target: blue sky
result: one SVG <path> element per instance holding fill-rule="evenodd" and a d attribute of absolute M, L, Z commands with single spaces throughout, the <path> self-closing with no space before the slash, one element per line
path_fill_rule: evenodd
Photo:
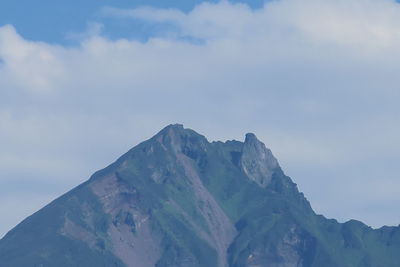
<path fill-rule="evenodd" d="M 0 3 L 0 148 L 0 212 L 2 216 L 0 236 L 24 218 L 58 196 L 84 181 L 95 171 L 104 167 L 139 142 L 145 140 L 169 123 L 181 123 L 207 136 L 209 140 L 244 139 L 245 132 L 253 132 L 271 148 L 284 170 L 299 186 L 317 212 L 344 221 L 353 217 L 375 227 L 400 224 L 400 214 L 396 212 L 400 203 L 399 191 L 400 111 L 399 100 L 400 68 L 400 6 L 392 0 L 281 0 L 262 3 L 255 1 L 250 4 L 226 2 L 150 1 L 53 1 L 6 1 Z"/>
<path fill-rule="evenodd" d="M 143 24 L 139 21 L 132 21 L 128 22 L 102 16 L 102 8 L 108 6 L 116 8 L 133 8 L 143 6 L 150 6 L 160 8 L 176 8 L 186 12 L 192 10 L 196 5 L 200 4 L 203 0 L 174 0 L 170 1 L 150 0 L 121 0 L 117 1 L 105 0 L 89 0 L 81 1 L 73 0 L 69 1 L 55 0 L 43 0 L 39 1 L 23 0 L 3 0 L 0 6 L 0 25 L 11 24 L 17 29 L 19 33 L 29 40 L 44 41 L 52 43 L 57 43 L 65 45 L 73 45 L 77 42 L 69 35 L 85 32 L 91 23 L 100 23 L 104 25 L 103 34 L 112 39 L 123 38 L 132 38 L 143 39 L 149 37 L 149 30 L 153 32 L 158 30 Z M 263 6 L 264 1 L 260 0 L 247 0 L 245 2 L 255 9 Z M 211 0 L 207 2 L 218 2 L 215 0 Z"/>

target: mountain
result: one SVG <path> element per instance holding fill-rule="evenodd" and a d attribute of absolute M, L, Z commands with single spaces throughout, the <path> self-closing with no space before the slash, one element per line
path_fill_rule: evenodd
<path fill-rule="evenodd" d="M 207 267 L 259 267 L 263 266 L 274 267 L 308 266 L 329 267 L 362 266 L 381 267 L 400 266 L 400 227 L 385 227 L 375 230 L 354 219 L 343 224 L 314 213 L 309 203 L 289 177 L 285 175 L 270 150 L 251 133 L 246 135 L 245 141 L 210 142 L 203 136 L 180 125 L 169 125 L 152 138 L 136 146 L 108 167 L 95 173 L 89 180 L 57 199 L 22 222 L 8 233 L 0 242 L 0 267 L 124 266 L 131 267 L 167 266 L 182 267 L 202 266 Z"/>

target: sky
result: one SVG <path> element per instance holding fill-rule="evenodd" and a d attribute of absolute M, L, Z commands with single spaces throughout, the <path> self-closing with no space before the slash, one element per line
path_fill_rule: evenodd
<path fill-rule="evenodd" d="M 273 151 L 285 173 L 292 178 L 311 203 L 316 212 L 343 222 L 350 219 L 357 219 L 375 228 L 400 224 L 400 178 L 399 174 L 400 144 L 400 74 L 400 5 L 393 0 L 293 0 L 216 2 L 136 0 L 114 1 L 57 1 L 3 0 L 0 7 L 0 237 L 25 218 L 56 198 L 89 178 L 92 173 L 111 163 L 133 146 L 151 137 L 168 124 L 181 123 L 213 140 L 243 140 L 246 132 L 253 132 Z"/>

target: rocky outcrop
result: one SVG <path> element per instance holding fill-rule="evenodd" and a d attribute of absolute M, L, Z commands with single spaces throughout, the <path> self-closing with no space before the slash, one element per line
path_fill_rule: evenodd
<path fill-rule="evenodd" d="M 247 133 L 245 139 L 240 160 L 240 166 L 244 172 L 252 181 L 256 182 L 259 186 L 264 187 L 268 186 L 271 181 L 273 173 L 279 166 L 278 162 L 269 149 L 261 142 L 257 138 L 253 133 Z"/>

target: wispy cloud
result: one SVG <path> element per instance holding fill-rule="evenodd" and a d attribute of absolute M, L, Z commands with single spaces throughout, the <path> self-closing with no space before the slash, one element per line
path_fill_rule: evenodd
<path fill-rule="evenodd" d="M 187 13 L 174 9 L 158 9 L 150 7 L 145 7 L 128 10 L 108 7 L 104 8 L 102 12 L 105 16 L 140 19 L 159 23 L 172 22 L 177 24 L 187 34 L 199 37 L 224 39 L 230 37 L 248 37 L 253 40 L 257 37 L 264 39 L 272 34 L 281 38 L 300 38 L 304 41 L 342 45 L 351 45 L 363 48 L 372 46 L 384 48 L 399 44 L 400 32 L 397 27 L 400 23 L 398 5 L 395 1 L 387 0 L 382 1 L 370 0 L 335 1 L 331 0 L 285 0 L 266 3 L 263 9 L 250 9 L 246 4 L 231 4 L 225 0 L 217 4 L 205 3 L 198 6 L 192 11 Z"/>
<path fill-rule="evenodd" d="M 131 18 L 142 19 L 160 22 L 171 21 L 184 21 L 187 16 L 185 13 L 177 9 L 159 9 L 151 7 L 144 7 L 132 9 L 123 9 L 111 7 L 104 7 L 101 11 L 101 15 L 108 17 L 127 18 Z"/>

